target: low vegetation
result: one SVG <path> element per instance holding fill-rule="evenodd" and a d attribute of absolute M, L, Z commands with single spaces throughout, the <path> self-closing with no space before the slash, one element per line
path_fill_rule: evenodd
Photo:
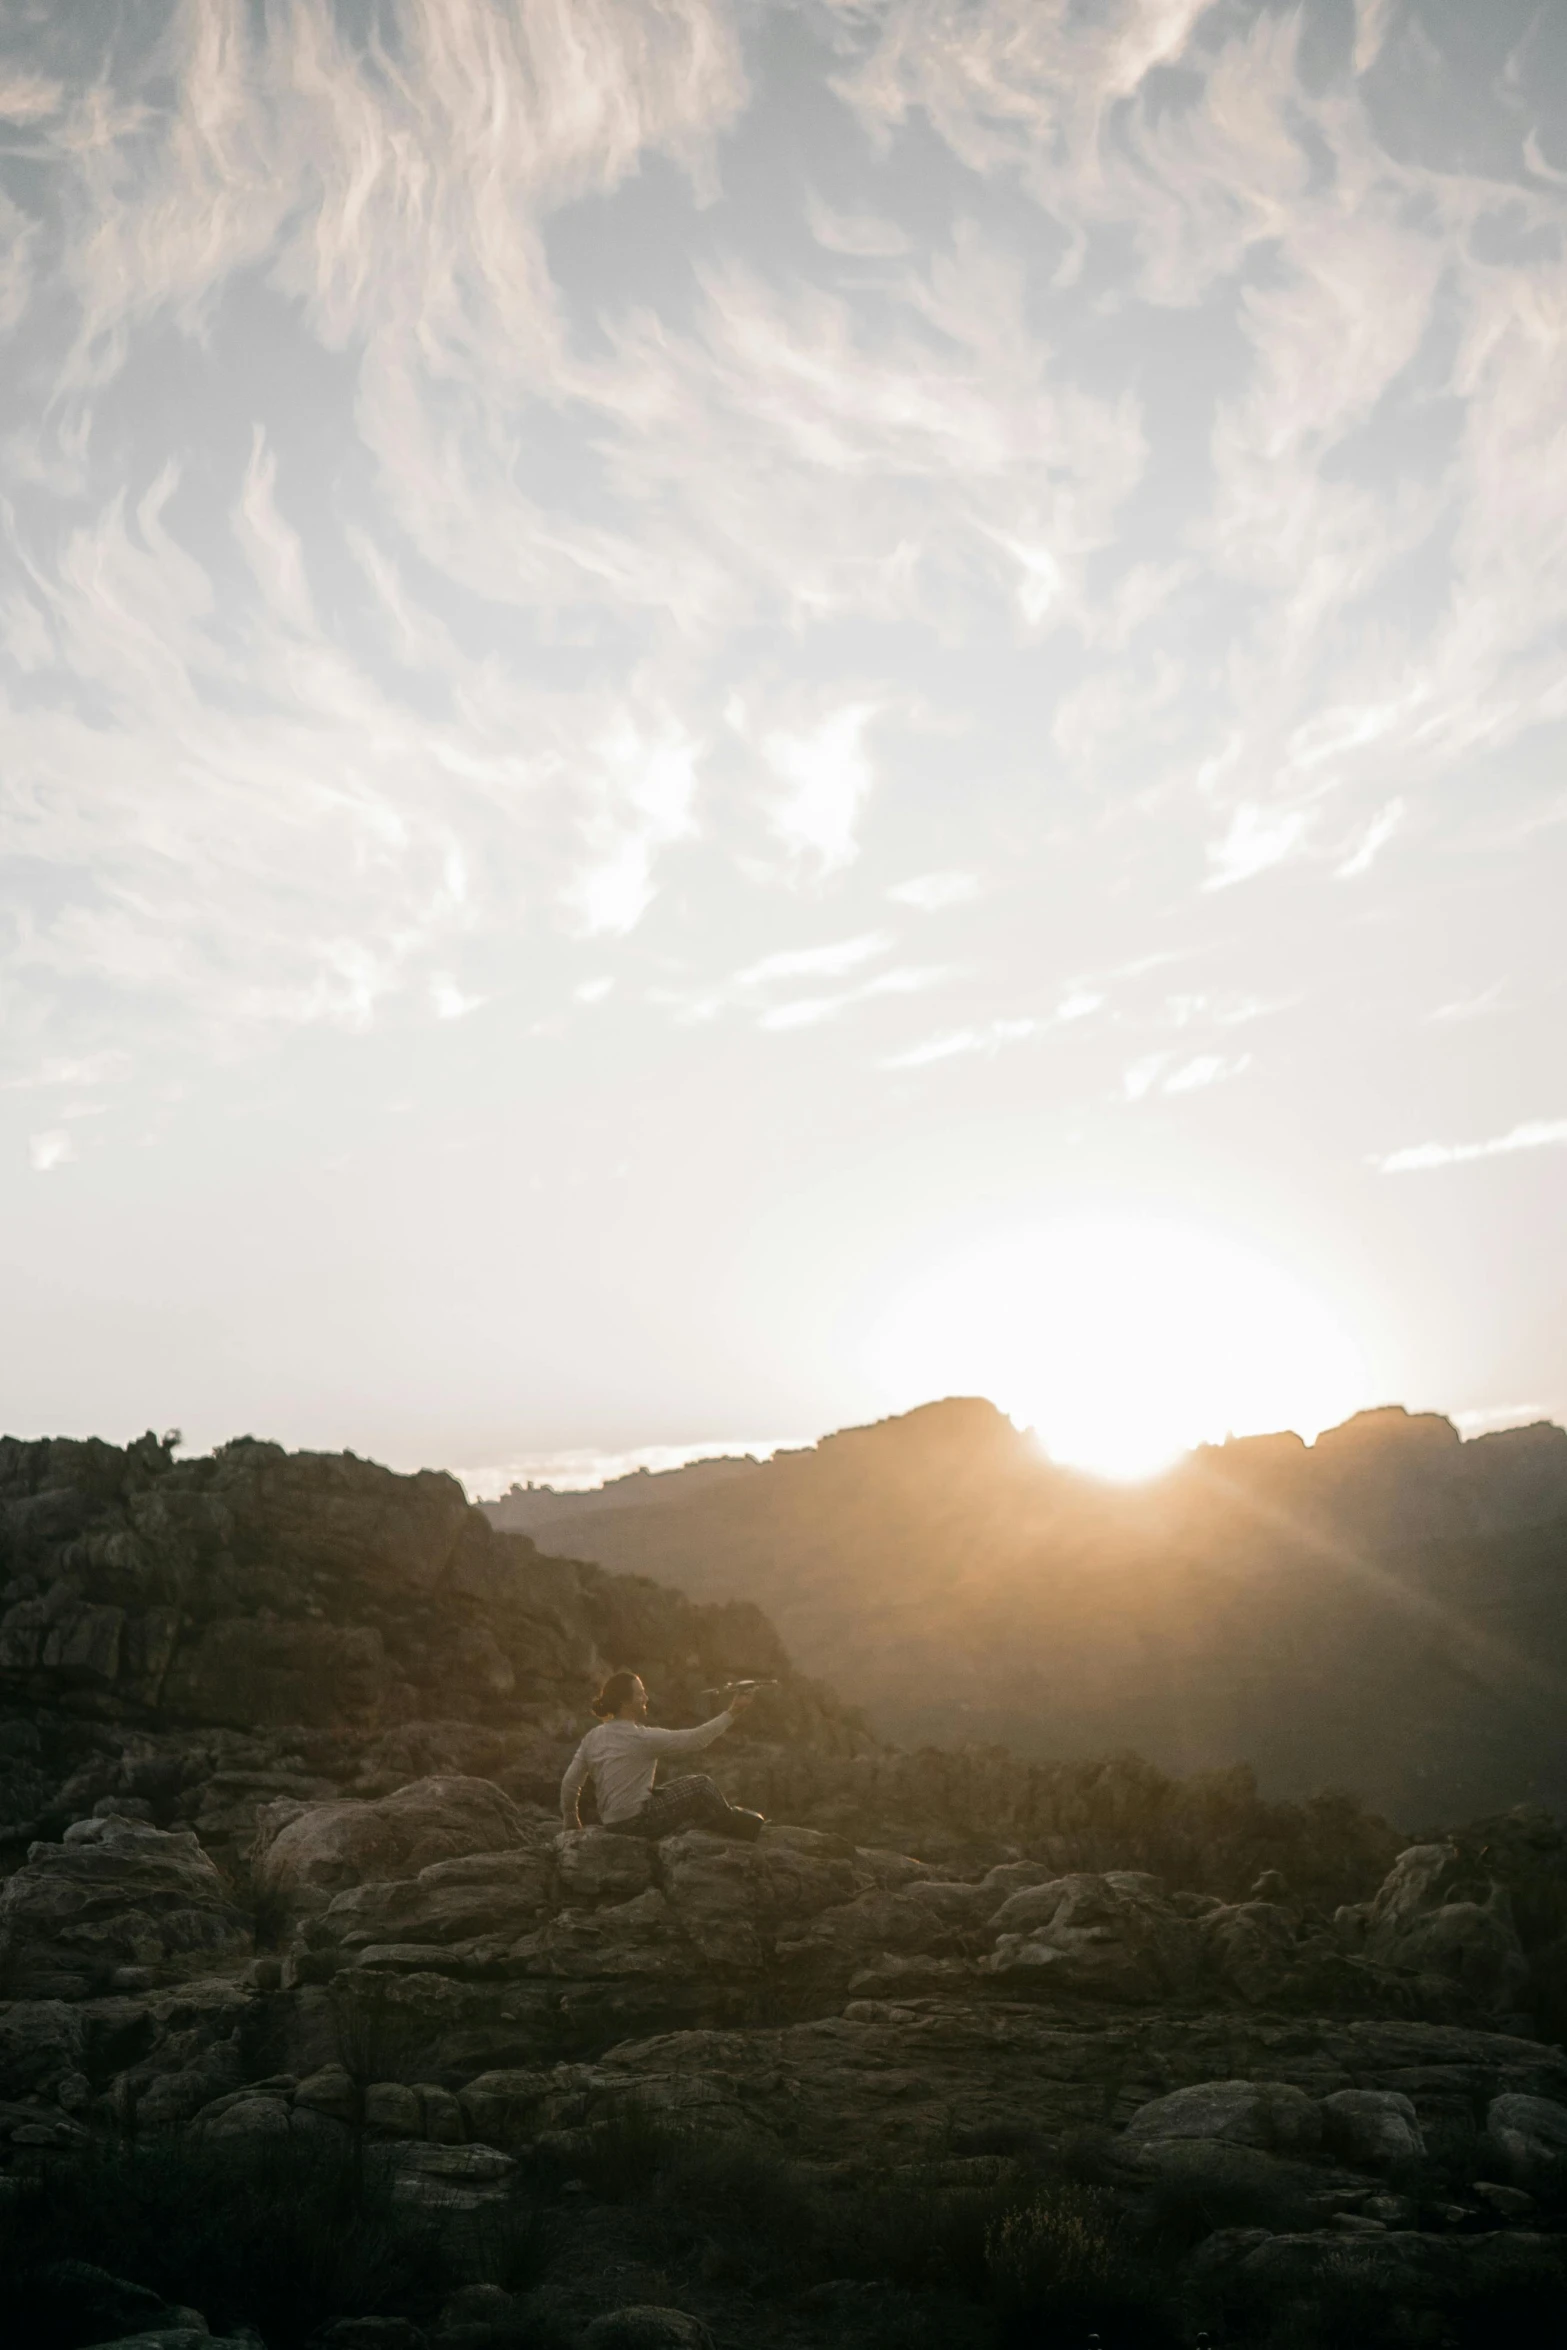
<path fill-rule="evenodd" d="M 1206 2301 L 1188 2285 L 1187 2255 L 1214 2226 L 1289 2225 L 1284 2211 L 1191 2209 L 1178 2191 L 1111 2181 L 1105 2149 L 1090 2138 L 1055 2161 L 1027 2154 L 972 2156 L 878 2173 L 798 2165 L 764 2146 L 677 2129 L 632 2103 L 580 2145 L 525 2153 L 514 2194 L 491 2211 L 434 2213 L 399 2203 L 391 2168 L 309 2145 L 159 2141 L 51 2152 L 12 2178 L 0 2208 L 0 2260 L 8 2319 L 29 2350 L 71 2350 L 199 2308 L 215 2332 L 251 2327 L 271 2350 L 307 2350 L 340 2317 L 407 2316 L 440 2341 L 439 2312 L 456 2287 L 487 2281 L 516 2296 L 514 2328 L 495 2335 L 525 2350 L 559 2350 L 577 2331 L 568 2282 L 606 2253 L 658 2272 L 685 2305 L 713 2309 L 718 2334 L 734 2334 L 736 2301 L 755 2342 L 818 2340 L 873 2350 L 1055 2350 L 1176 2350 L 1208 2336 L 1214 2350 L 1539 2350 L 1559 2339 L 1559 2297 L 1515 2288 L 1433 2312 L 1368 2309 L 1351 2273 L 1324 2276 L 1309 2305 Z M 116 2279 L 140 2289 L 142 2306 L 115 2304 Z"/>
<path fill-rule="evenodd" d="M 527 2206 L 464 2231 L 461 2240 L 398 2203 L 386 2169 L 355 2161 L 352 2150 L 281 2143 L 204 2144 L 186 2139 L 91 2146 L 11 2175 L 0 2209 L 0 2272 L 12 2338 L 34 2350 L 75 2350 L 112 2332 L 143 2330 L 115 2322 L 103 2286 L 124 2279 L 172 2308 L 196 2308 L 216 2333 L 249 2325 L 272 2350 L 301 2350 L 321 2329 L 340 2317 L 394 2313 L 428 2320 L 455 2286 L 482 2278 L 515 2290 L 535 2283 L 546 2258 L 539 2215 Z"/>

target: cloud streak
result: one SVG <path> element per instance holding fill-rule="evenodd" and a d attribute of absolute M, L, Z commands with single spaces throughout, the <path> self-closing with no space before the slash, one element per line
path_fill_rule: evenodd
<path fill-rule="evenodd" d="M 1474 1143 L 1432 1142 L 1404 1148 L 1373 1161 L 1384 1175 L 1423 1172 L 1539 1149 L 1567 1146 L 1567 1119 L 1523 1121 L 1504 1134 Z"/>

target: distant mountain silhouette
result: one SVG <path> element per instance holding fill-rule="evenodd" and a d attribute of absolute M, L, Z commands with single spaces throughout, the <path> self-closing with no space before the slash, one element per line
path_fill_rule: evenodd
<path fill-rule="evenodd" d="M 640 1474 L 584 1495 L 519 1490 L 487 1508 L 495 1524 L 532 1534 L 542 1549 L 673 1582 L 697 1599 L 748 1598 L 766 1609 L 804 1670 L 825 1676 L 900 1741 L 1000 1740 L 1033 1757 L 1082 1755 L 1125 1744 L 1182 1773 L 1249 1760 L 1275 1795 L 1347 1785 L 1408 1826 L 1531 1800 L 1567 1806 L 1567 1431 L 1545 1422 L 1463 1442 L 1447 1419 L 1392 1407 L 1362 1413 L 1308 1445 L 1288 1433 L 1200 1448 L 1157 1481 L 1115 1487 L 1052 1464 L 987 1401 L 952 1398 L 761 1463 L 709 1461 L 663 1475 Z"/>

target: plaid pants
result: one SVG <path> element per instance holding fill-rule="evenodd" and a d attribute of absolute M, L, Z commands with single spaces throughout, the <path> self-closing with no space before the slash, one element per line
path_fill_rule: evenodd
<path fill-rule="evenodd" d="M 690 1828 L 750 1839 L 761 1831 L 761 1815 L 731 1805 L 710 1776 L 691 1774 L 656 1786 L 641 1809 L 629 1819 L 612 1823 L 615 1832 L 653 1840 Z"/>

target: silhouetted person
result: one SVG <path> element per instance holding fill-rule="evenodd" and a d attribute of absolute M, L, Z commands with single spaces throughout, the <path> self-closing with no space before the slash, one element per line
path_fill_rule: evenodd
<path fill-rule="evenodd" d="M 592 1703 L 600 1722 L 584 1736 L 563 1778 L 561 1793 L 563 1827 L 568 1833 L 580 1829 L 579 1801 L 584 1782 L 592 1777 L 601 1825 L 616 1832 L 654 1839 L 692 1827 L 748 1841 L 756 1839 L 765 1823 L 762 1814 L 732 1806 L 710 1776 L 689 1775 L 653 1787 L 660 1756 L 701 1749 L 719 1739 L 752 1700 L 750 1692 L 736 1693 L 724 1711 L 701 1725 L 680 1731 L 647 1724 L 648 1694 L 638 1674 L 623 1670 L 612 1673 Z"/>

